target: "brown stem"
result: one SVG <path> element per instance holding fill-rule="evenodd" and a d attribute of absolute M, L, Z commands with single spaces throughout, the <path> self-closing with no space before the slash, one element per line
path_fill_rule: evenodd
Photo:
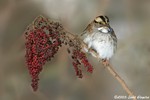
<path fill-rule="evenodd" d="M 107 69 L 118 81 L 122 86 L 124 90 L 128 93 L 129 96 L 134 96 L 135 98 L 132 100 L 137 100 L 136 97 L 133 93 L 129 88 L 125 82 L 119 75 L 118 73 L 117 75 L 117 73 L 110 64 L 106 67 Z"/>

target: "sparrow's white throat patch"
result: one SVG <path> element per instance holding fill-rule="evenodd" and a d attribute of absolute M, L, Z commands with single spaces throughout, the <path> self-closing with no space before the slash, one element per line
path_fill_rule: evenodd
<path fill-rule="evenodd" d="M 107 27 L 101 27 L 97 29 L 103 33 L 108 33 L 110 29 Z"/>

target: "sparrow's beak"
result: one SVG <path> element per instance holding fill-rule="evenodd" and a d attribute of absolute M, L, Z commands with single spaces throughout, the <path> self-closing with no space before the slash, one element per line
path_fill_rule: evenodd
<path fill-rule="evenodd" d="M 112 29 L 111 27 L 101 27 L 97 29 L 99 30 L 99 31 L 103 33 L 110 33 Z"/>

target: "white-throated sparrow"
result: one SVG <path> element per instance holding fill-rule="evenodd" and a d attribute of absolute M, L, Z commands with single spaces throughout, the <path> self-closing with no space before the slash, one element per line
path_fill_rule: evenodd
<path fill-rule="evenodd" d="M 98 53 L 100 59 L 104 60 L 104 61 L 108 60 L 112 57 L 115 52 L 117 48 L 117 38 L 115 34 L 113 29 L 111 28 L 109 24 L 109 20 L 107 16 L 99 16 L 95 18 L 94 21 L 93 21 L 89 24 L 81 35 L 81 38 L 83 38 L 83 41 L 87 44 L 88 48 L 88 49 L 92 49 Z M 91 54 L 95 57 L 97 55 Z M 85 49 L 86 53 L 87 52 L 89 51 Z"/>

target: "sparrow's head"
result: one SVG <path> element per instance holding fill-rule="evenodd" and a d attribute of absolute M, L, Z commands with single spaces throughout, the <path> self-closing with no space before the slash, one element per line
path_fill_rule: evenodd
<path fill-rule="evenodd" d="M 93 27 L 95 31 L 96 31 L 96 30 L 101 32 L 102 33 L 109 33 L 113 30 L 112 29 L 109 24 L 109 18 L 106 16 L 98 16 L 94 19 L 93 23 Z"/>
<path fill-rule="evenodd" d="M 94 20 L 94 22 L 99 24 L 100 25 L 109 25 L 109 18 L 106 16 L 97 16 Z"/>

